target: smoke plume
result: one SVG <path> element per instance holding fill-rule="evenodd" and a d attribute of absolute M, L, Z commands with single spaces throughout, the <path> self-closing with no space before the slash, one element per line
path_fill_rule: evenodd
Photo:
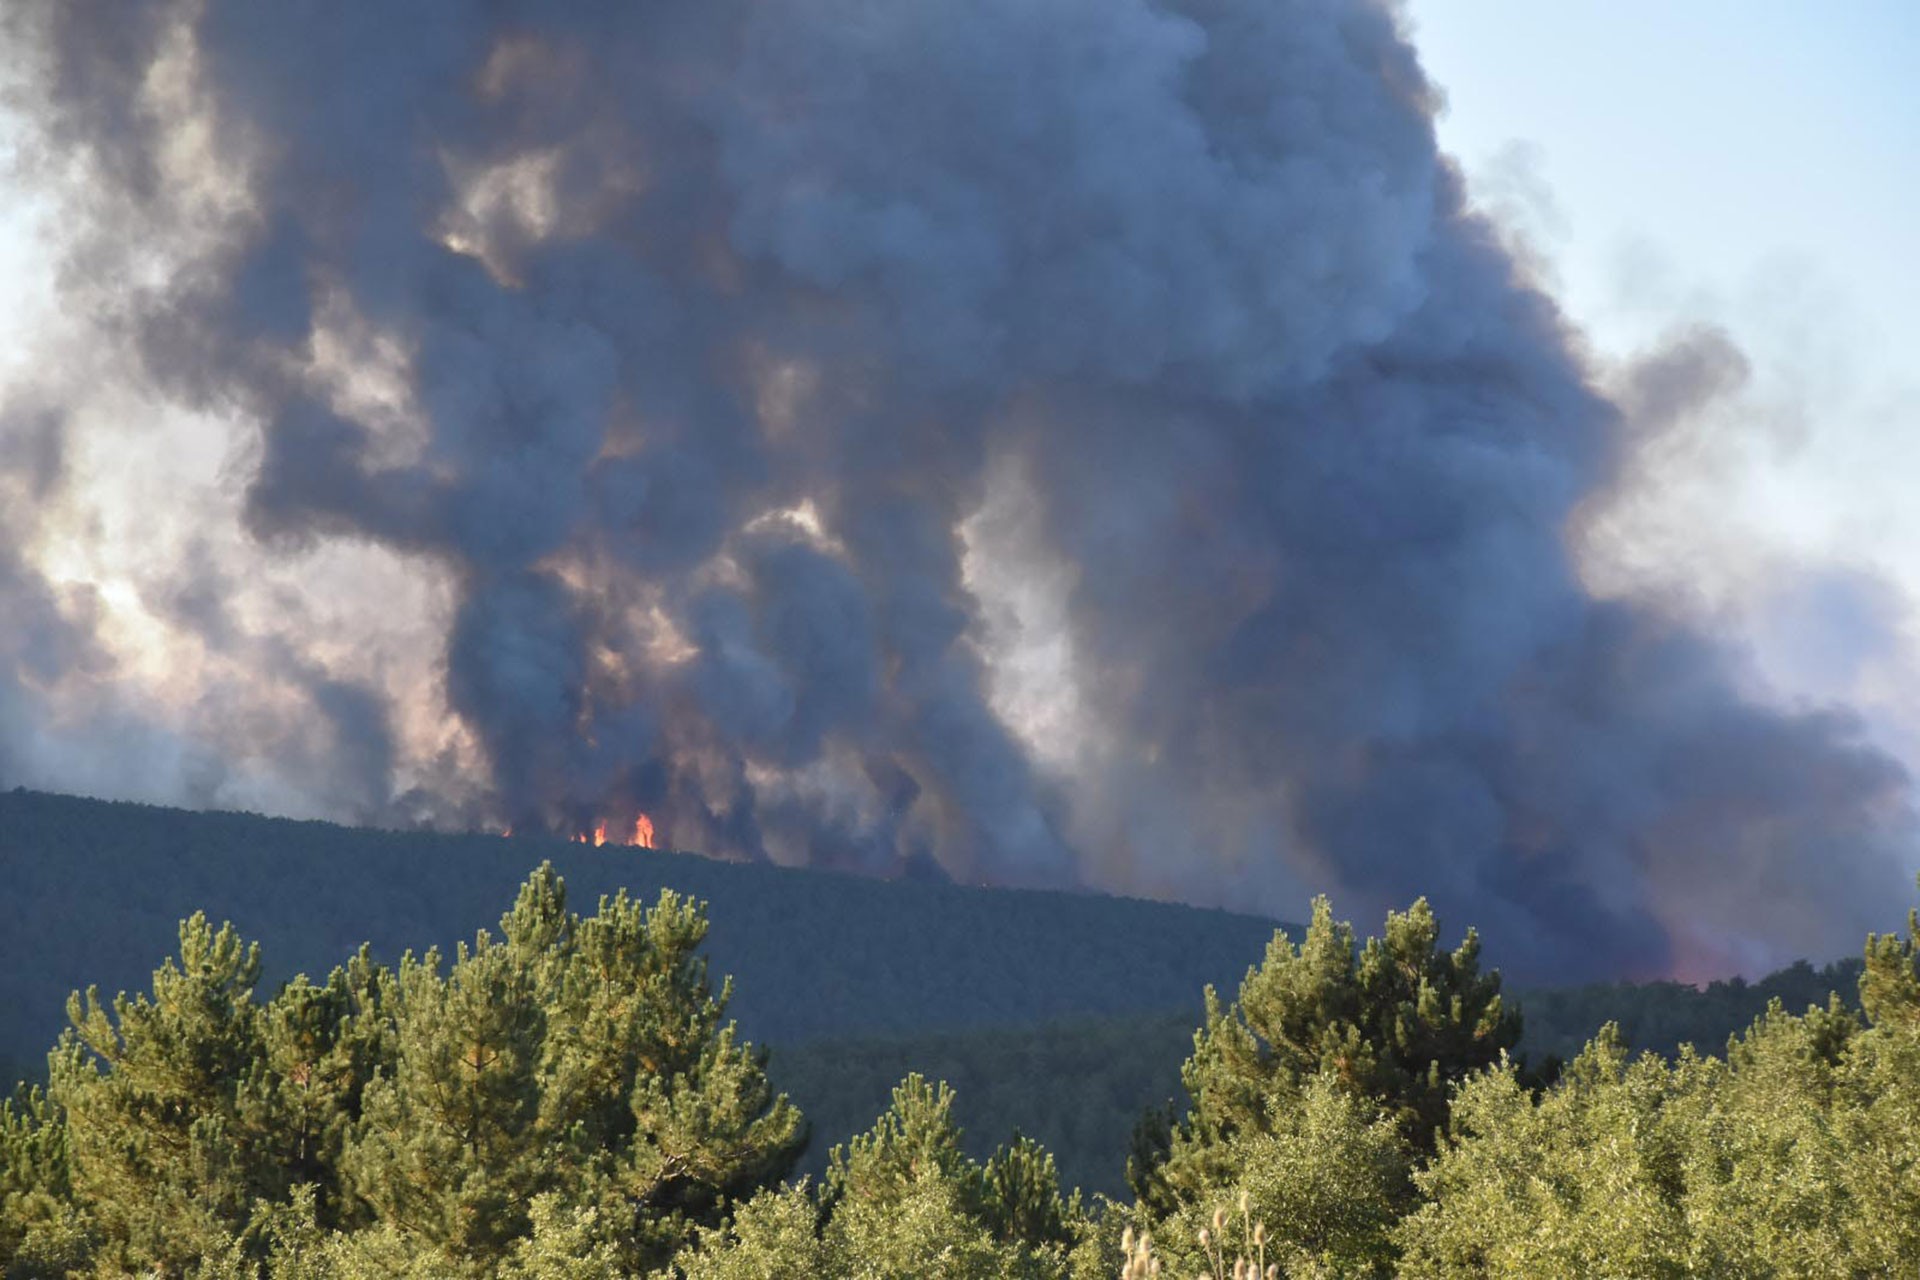
<path fill-rule="evenodd" d="M 1624 473 L 1646 422 L 1682 412 L 1739 358 L 1699 343 L 1651 358 L 1629 393 L 1604 394 L 1557 312 L 1466 197 L 1433 138 L 1438 101 L 1391 6 L 1305 0 L 994 0 L 940 6 L 832 0 L 266 5 L 230 0 L 13 4 L 3 18 L 22 187 L 42 193 L 56 294 L 0 421 L 0 780 L 378 821 L 568 832 L 646 812 L 673 846 L 788 863 L 1174 896 L 1293 916 L 1322 888 L 1358 918 L 1423 892 L 1531 977 L 1701 972 L 1850 949 L 1904 897 L 1914 831 L 1907 775 L 1842 710 L 1765 706 L 1742 688 L 1738 655 L 1657 605 L 1583 584 L 1570 531 Z"/>

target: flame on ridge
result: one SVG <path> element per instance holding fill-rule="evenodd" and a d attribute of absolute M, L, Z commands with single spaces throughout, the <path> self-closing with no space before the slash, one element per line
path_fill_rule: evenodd
<path fill-rule="evenodd" d="M 619 846 L 655 849 L 655 829 L 651 818 L 643 812 L 635 817 L 632 833 L 629 837 L 610 836 L 608 821 L 601 819 L 590 832 L 582 832 L 572 837 L 575 842 L 591 844 L 596 847 L 602 847 L 610 843 Z"/>
<path fill-rule="evenodd" d="M 569 837 L 571 842 L 589 844 L 599 848 L 613 842 L 616 846 L 656 849 L 656 829 L 651 817 L 643 812 L 636 816 L 630 837 L 623 839 L 609 837 L 609 828 L 606 820 L 602 819 L 589 831 L 580 831 Z M 516 833 L 510 824 L 497 833 L 503 838 L 511 838 Z"/>

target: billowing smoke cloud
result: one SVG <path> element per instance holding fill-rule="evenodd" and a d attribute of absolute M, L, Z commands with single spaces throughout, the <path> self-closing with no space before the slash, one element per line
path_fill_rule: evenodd
<path fill-rule="evenodd" d="M 5 29 L 29 175 L 57 206 L 61 314 L 84 320 L 88 371 L 51 359 L 20 385 L 75 417 L 7 418 L 6 473 L 29 499 L 3 523 L 0 770 L 60 782 L 30 746 L 45 725 L 108 736 L 108 721 L 70 718 L 71 686 L 149 689 L 151 722 L 205 755 L 197 797 L 376 820 L 571 830 L 647 812 L 672 845 L 787 862 L 1165 894 L 1293 915 L 1322 887 L 1357 917 L 1424 891 L 1532 976 L 1696 971 L 1848 949 L 1901 899 L 1914 834 L 1906 774 L 1839 711 L 1769 709 L 1744 696 L 1733 657 L 1659 607 L 1583 584 L 1567 532 L 1625 470 L 1643 422 L 1680 413 L 1738 354 L 1682 346 L 1610 398 L 1434 146 L 1432 93 L 1390 7 L 1304 0 L 991 0 L 947 7 L 823 0 L 311 6 L 70 0 L 12 8 Z M 126 455 L 77 475 L 62 450 L 103 419 L 151 452 L 212 434 L 198 501 L 147 491 L 149 560 L 127 567 L 106 619 L 61 595 L 60 545 L 106 545 L 80 518 Z M 195 663 L 140 664 L 154 646 Z"/>

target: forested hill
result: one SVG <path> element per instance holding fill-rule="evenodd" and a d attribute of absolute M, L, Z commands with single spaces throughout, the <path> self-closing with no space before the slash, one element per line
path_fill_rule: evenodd
<path fill-rule="evenodd" d="M 177 950 L 177 922 L 198 909 L 261 942 L 267 988 L 298 971 L 320 976 L 367 940 L 384 961 L 493 928 L 531 867 L 552 859 L 578 911 L 619 888 L 649 903 L 666 886 L 709 902 L 713 969 L 736 977 L 733 1011 L 750 1037 L 777 1049 L 770 1073 L 815 1122 L 817 1139 L 802 1168 L 821 1173 L 827 1147 L 850 1137 L 887 1106 L 891 1089 L 910 1070 L 955 1084 L 969 1151 L 981 1160 L 1015 1128 L 1044 1141 L 1070 1183 L 1119 1195 L 1130 1130 L 1143 1108 L 1175 1100 L 1207 982 L 1230 994 L 1273 934 L 1271 920 L 1108 897 L 958 887 L 717 862 L 697 856 L 539 840 L 371 831 L 242 815 L 198 813 L 13 791 L 0 796 L 0 1094 L 20 1073 L 35 1075 L 63 1025 L 67 993 L 93 983 L 106 993 L 150 988 L 152 969 Z M 1670 1054 L 1682 1041 L 1716 1052 L 1777 998 L 1796 1013 L 1836 992 L 1853 1000 L 1860 967 L 1856 959 L 1821 968 L 1800 964 L 1758 982 L 1617 984 L 1518 993 L 1527 1021 L 1520 1052 L 1571 1058 L 1603 1022 L 1618 1022 L 1626 1045 Z"/>
<path fill-rule="evenodd" d="M 444 949 L 494 925 L 530 869 L 549 858 L 565 878 L 574 907 L 590 912 L 598 896 L 622 888 L 649 902 L 666 886 L 711 903 L 709 951 L 716 972 L 735 976 L 733 1012 L 750 1038 L 775 1045 L 854 1035 L 947 1030 L 1143 1012 L 1190 1010 L 1197 1021 L 1204 984 L 1231 989 L 1262 954 L 1276 923 L 1249 916 L 1120 898 L 870 879 L 626 848 L 593 848 L 554 840 L 373 831 L 228 813 L 202 813 L 16 791 L 0 795 L 0 1060 L 35 1061 L 62 1029 L 67 994 L 92 982 L 105 993 L 148 988 L 153 968 L 177 948 L 177 922 L 198 909 L 263 943 L 263 972 L 271 984 L 301 971 L 320 977 L 366 940 L 383 961 L 437 943 Z"/>

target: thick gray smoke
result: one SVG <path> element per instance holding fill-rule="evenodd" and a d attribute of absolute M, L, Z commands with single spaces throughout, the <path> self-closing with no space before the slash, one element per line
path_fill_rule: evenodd
<path fill-rule="evenodd" d="M 673 846 L 874 871 L 1156 893 L 1293 915 L 1320 888 L 1359 918 L 1423 892 L 1531 976 L 1670 972 L 1848 950 L 1900 900 L 1913 848 L 1907 777 L 1840 713 L 1783 713 L 1744 698 L 1732 659 L 1649 604 L 1594 597 L 1581 583 L 1567 531 L 1622 470 L 1637 419 L 1711 388 L 1714 352 L 1682 348 L 1645 367 L 1636 405 L 1597 393 L 1557 315 L 1467 203 L 1433 136 L 1435 99 L 1391 7 L 1306 0 L 992 0 L 939 6 L 831 0 L 377 4 L 21 2 L 6 12 L 30 172 L 61 201 L 61 302 L 148 400 L 248 431 L 223 471 L 246 536 L 143 578 L 147 612 L 280 700 L 200 735 L 222 767 L 279 768 L 337 816 L 570 831 L 646 812 Z M 309 564 L 318 547 L 371 548 L 437 583 L 392 653 L 423 652 L 432 687 L 265 621 L 246 564 Z M 93 662 L 85 610 L 58 607 L 24 555 L 0 555 L 3 742 L 28 743 L 57 681 L 34 670 Z M 385 587 L 347 575 L 280 585 L 287 617 L 338 599 L 380 613 Z M 60 480 L 61 421 L 45 417 L 15 475 Z M 33 545 L 32 511 L 0 530 Z"/>

